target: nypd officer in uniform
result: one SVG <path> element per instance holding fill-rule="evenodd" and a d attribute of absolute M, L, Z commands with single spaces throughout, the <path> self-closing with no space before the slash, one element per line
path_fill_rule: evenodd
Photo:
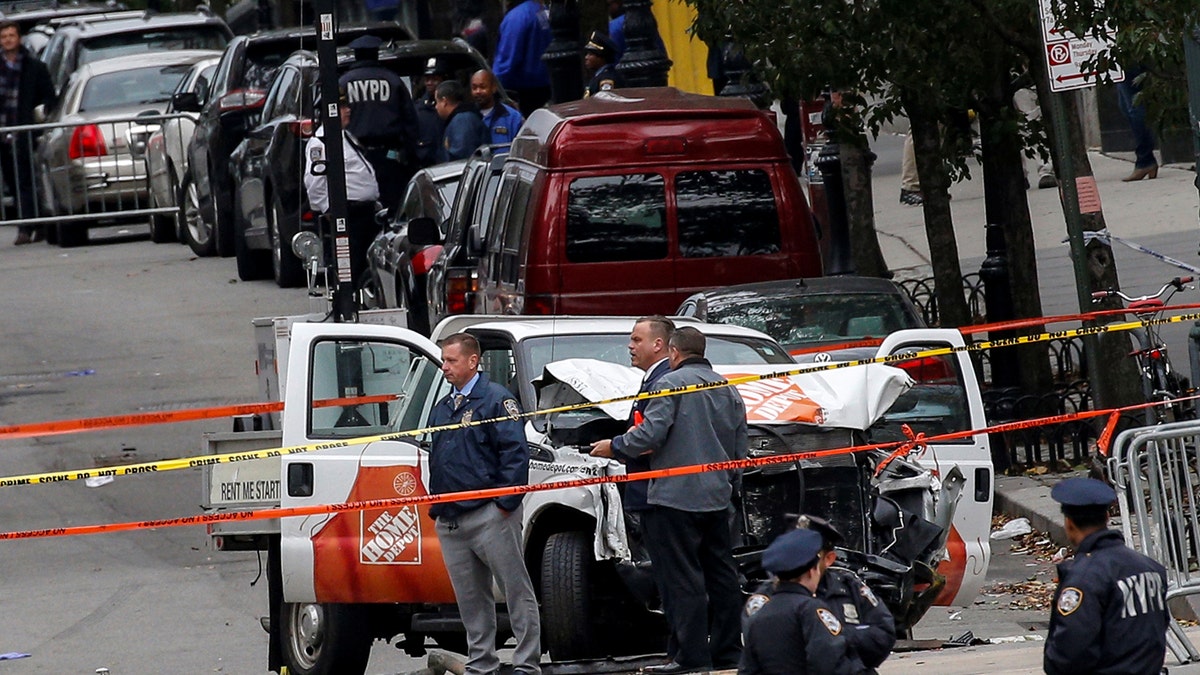
<path fill-rule="evenodd" d="M 468 647 L 467 674 L 499 673 L 500 663 L 496 648 L 497 616 L 492 588 L 493 578 L 505 596 L 512 631 L 518 641 L 512 657 L 514 673 L 540 674 L 540 622 L 538 602 L 522 555 L 522 493 L 489 499 L 476 499 L 433 504 L 430 509 L 467 637 Z M 430 457 L 430 493 L 435 494 L 527 485 L 529 456 L 518 404 L 511 392 L 478 371 L 481 350 L 477 339 L 461 332 L 442 340 L 442 373 L 453 389 L 431 409 L 431 426 L 500 419 L 504 421 L 434 432 Z"/>
<path fill-rule="evenodd" d="M 339 80 L 340 87 L 346 91 L 352 113 L 350 132 L 359 141 L 375 171 L 381 196 L 387 208 L 394 209 L 404 192 L 404 186 L 415 170 L 413 166 L 417 128 L 416 114 L 410 95 L 401 77 L 381 65 L 378 60 L 378 51 L 382 42 L 380 38 L 366 34 L 349 43 L 356 60 Z"/>
<path fill-rule="evenodd" d="M 1043 666 L 1047 675 L 1062 675 L 1079 673 L 1136 675 L 1160 673 L 1165 659 L 1166 633 L 1170 619 L 1166 603 L 1167 582 L 1165 569 L 1155 561 L 1127 547 L 1120 532 L 1107 529 L 1108 509 L 1117 500 L 1114 490 L 1106 483 L 1090 478 L 1072 478 L 1060 482 L 1052 488 L 1051 497 L 1061 504 L 1067 538 L 1075 548 L 1074 557 L 1058 565 L 1059 584 L 1055 595 L 1044 653 Z"/>
<path fill-rule="evenodd" d="M 822 573 L 819 563 L 823 537 L 815 531 L 808 529 L 795 529 L 782 534 L 765 550 L 762 559 L 763 566 L 777 577 L 771 598 L 750 619 L 747 626 L 739 675 L 799 675 L 860 673 L 863 669 L 850 654 L 846 628 L 827 604 L 815 596 Z"/>
<path fill-rule="evenodd" d="M 888 657 L 896 641 L 894 619 L 888 608 L 857 575 L 846 569 L 833 566 L 837 558 L 836 547 L 845 540 L 840 532 L 824 519 L 814 515 L 801 515 L 797 520 L 796 528 L 813 530 L 821 536 L 821 549 L 817 564 L 823 572 L 816 593 L 817 597 L 826 603 L 845 627 L 845 634 L 851 658 L 862 664 L 863 672 L 873 673 Z M 746 602 L 746 621 L 770 600 L 774 585 L 768 581 Z"/>
<path fill-rule="evenodd" d="M 590 97 L 602 91 L 607 91 L 625 86 L 623 77 L 617 70 L 615 66 L 616 54 L 616 47 L 610 38 L 604 33 L 593 30 L 584 48 L 584 64 L 589 73 L 593 74 L 585 92 L 585 97 Z"/>

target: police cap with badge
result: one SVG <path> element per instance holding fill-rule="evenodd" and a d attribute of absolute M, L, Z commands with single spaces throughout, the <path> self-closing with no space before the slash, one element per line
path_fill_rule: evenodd
<path fill-rule="evenodd" d="M 361 52 L 372 52 L 377 53 L 383 42 L 382 38 L 372 35 L 362 35 L 349 43 L 348 47 L 356 52 L 356 58 L 362 58 Z"/>
<path fill-rule="evenodd" d="M 778 536 L 767 548 L 762 555 L 762 565 L 764 569 L 783 579 L 793 578 L 805 572 L 815 564 L 823 545 L 822 535 L 812 529 L 795 529 Z"/>
<path fill-rule="evenodd" d="M 1051 491 L 1051 497 L 1061 505 L 1062 512 L 1069 517 L 1076 515 L 1084 516 L 1089 515 L 1095 516 L 1105 512 L 1117 499 L 1116 493 L 1110 485 L 1096 479 L 1079 477 L 1063 480 L 1054 485 Z"/>
<path fill-rule="evenodd" d="M 444 60 L 432 55 L 426 62 L 424 73 L 425 76 L 430 76 L 432 75 L 444 77 L 450 77 L 454 72 Z"/>
<path fill-rule="evenodd" d="M 831 550 L 844 543 L 845 537 L 827 520 L 818 516 L 806 514 L 802 514 L 796 517 L 796 528 L 813 530 L 820 534 L 823 542 L 822 550 Z"/>
<path fill-rule="evenodd" d="M 598 55 L 607 63 L 612 63 L 616 55 L 616 46 L 608 35 L 599 31 L 592 31 L 584 48 L 584 52 Z"/>

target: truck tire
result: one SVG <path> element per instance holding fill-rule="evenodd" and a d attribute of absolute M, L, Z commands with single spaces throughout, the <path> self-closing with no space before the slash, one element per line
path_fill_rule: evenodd
<path fill-rule="evenodd" d="M 282 641 L 283 659 L 291 675 L 362 675 L 366 670 L 372 642 L 367 625 L 365 608 L 356 605 L 340 604 L 284 603 L 282 615 Z"/>
<path fill-rule="evenodd" d="M 589 534 L 580 531 L 554 533 L 548 539 L 542 553 L 541 570 L 542 634 L 543 645 L 555 661 L 564 661 L 600 657 L 590 619 L 592 615 L 591 580 L 594 563 L 592 559 L 592 542 Z"/>

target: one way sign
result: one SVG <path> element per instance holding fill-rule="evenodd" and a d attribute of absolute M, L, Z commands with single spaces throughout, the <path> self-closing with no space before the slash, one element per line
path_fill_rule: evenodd
<path fill-rule="evenodd" d="M 1084 68 L 1084 63 L 1095 56 L 1098 52 L 1111 46 L 1111 31 L 1104 39 L 1082 38 L 1057 27 L 1052 5 L 1057 0 L 1041 0 L 1040 5 L 1044 47 L 1051 90 L 1056 92 L 1089 87 L 1096 84 L 1096 72 Z M 1114 65 L 1109 74 L 1114 82 L 1123 81 L 1125 76 L 1122 70 Z"/>

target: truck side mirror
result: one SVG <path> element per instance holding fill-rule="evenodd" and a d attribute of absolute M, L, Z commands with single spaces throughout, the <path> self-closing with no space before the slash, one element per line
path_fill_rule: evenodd
<path fill-rule="evenodd" d="M 481 229 L 479 224 L 473 224 L 469 226 L 467 238 L 467 251 L 469 256 L 473 258 L 481 258 L 484 252 L 484 246 Z"/>
<path fill-rule="evenodd" d="M 407 234 L 409 242 L 414 245 L 421 246 L 431 246 L 441 243 L 441 233 L 433 219 L 428 217 L 417 217 L 408 222 Z"/>
<path fill-rule="evenodd" d="M 171 102 L 173 109 L 177 112 L 191 112 L 195 113 L 200 112 L 202 107 L 200 103 L 199 97 L 196 92 L 180 92 L 172 96 Z"/>

